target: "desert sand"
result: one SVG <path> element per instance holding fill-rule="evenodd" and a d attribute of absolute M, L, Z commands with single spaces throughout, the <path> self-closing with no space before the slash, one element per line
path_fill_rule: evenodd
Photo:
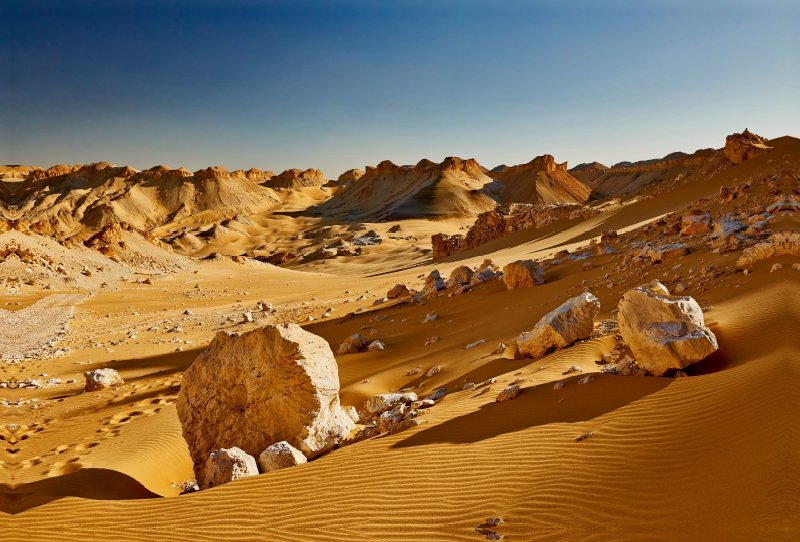
<path fill-rule="evenodd" d="M 283 172 L 158 169 L 139 171 L 108 165 L 0 168 L 3 222 L 0 235 L 2 388 L 0 395 L 0 524 L 8 540 L 470 540 L 483 540 L 492 531 L 509 540 L 792 540 L 800 537 L 795 420 L 800 293 L 800 140 L 789 136 L 768 140 L 745 136 L 730 138 L 724 150 L 672 156 L 651 163 L 569 169 L 552 161 L 537 171 L 535 162 L 496 171 L 457 158 L 402 167 L 387 161 L 332 182 L 317 170 Z M 420 415 L 420 425 L 340 445 L 304 464 L 193 492 L 193 465 L 176 407 L 184 373 L 220 331 L 235 333 L 292 322 L 327 341 L 333 352 L 355 332 L 384 343 L 385 349 L 337 356 L 340 404 L 361 410 L 369 397 L 410 388 L 421 398 L 445 387 L 448 393 Z M 720 347 L 711 356 L 660 378 L 639 369 L 615 375 L 610 368 L 629 353 L 615 327 L 622 295 L 656 278 L 673 294 L 695 299 Z M 586 291 L 601 302 L 591 337 L 536 359 L 520 357 L 515 340 L 549 312 Z M 477 268 L 488 258 L 500 269 L 517 259 L 540 262 L 545 284 L 510 291 L 503 280 L 488 280 L 454 296 L 455 286 L 418 298 L 381 299 L 398 283 L 421 293 L 426 275 L 437 269 L 444 278 L 461 265 Z M 481 245 L 433 259 L 432 235 L 463 235 L 498 204 L 571 204 L 570 213 L 541 226 L 489 232 Z M 102 368 L 116 369 L 125 384 L 84 393 L 84 372 Z M 708 230 L 681 235 L 684 215 L 709 215 Z M 516 380 L 521 390 L 516 400 L 496 402 L 497 394 Z M 788 240 L 775 250 L 772 236 L 785 233 Z M 667 245 L 681 248 L 667 255 L 651 256 Z M 362 418 L 350 438 L 369 424 Z"/>

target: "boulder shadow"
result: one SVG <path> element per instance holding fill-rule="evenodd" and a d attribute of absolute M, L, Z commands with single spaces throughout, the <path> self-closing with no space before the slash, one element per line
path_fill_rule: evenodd
<path fill-rule="evenodd" d="M 553 383 L 544 384 L 537 388 L 524 387 L 517 399 L 500 403 L 492 402 L 481 406 L 478 410 L 419 431 L 392 445 L 391 448 L 403 448 L 440 443 L 468 444 L 534 427 L 557 423 L 571 423 L 588 421 L 644 398 L 663 389 L 672 382 L 673 378 L 639 377 L 626 377 L 604 374 L 595 374 L 595 380 L 584 385 L 578 384 L 578 380 L 586 375 L 581 374 L 561 380 L 566 385 L 559 391 L 553 390 Z M 496 384 L 488 396 L 494 398 L 504 387 Z"/>
<path fill-rule="evenodd" d="M 12 515 L 26 511 L 66 497 L 75 497 L 94 500 L 120 500 L 161 498 L 133 478 L 120 472 L 108 469 L 88 468 L 49 478 L 11 488 L 0 483 L 0 512 Z"/>

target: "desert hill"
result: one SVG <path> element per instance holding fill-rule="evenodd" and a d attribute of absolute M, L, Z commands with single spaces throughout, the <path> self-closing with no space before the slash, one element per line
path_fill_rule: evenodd
<path fill-rule="evenodd" d="M 329 200 L 315 207 L 312 211 L 324 216 L 335 216 L 350 220 L 364 219 L 368 217 L 373 220 L 384 221 L 408 218 L 440 218 L 464 216 L 474 216 L 495 206 L 496 202 L 483 191 L 493 180 L 486 176 L 477 162 L 473 159 L 464 160 L 454 157 L 449 157 L 439 164 L 424 159 L 414 166 L 398 166 L 387 160 L 374 167 L 367 166 L 365 174 L 351 180 Z"/>
<path fill-rule="evenodd" d="M 499 166 L 486 173 L 501 187 L 496 193 L 496 198 L 500 204 L 517 203 L 544 204 L 563 203 L 584 203 L 591 198 L 591 190 L 567 171 L 567 162 L 560 164 L 556 163 L 553 156 L 547 154 L 535 158 L 528 163 L 510 167 L 506 166 Z"/>
<path fill-rule="evenodd" d="M 47 170 L 33 169 L 20 181 L 0 180 L 0 197 L 5 203 L 0 209 L 3 219 L 14 221 L 25 220 L 37 231 L 56 239 L 75 237 L 85 239 L 104 226 L 116 222 L 124 222 L 146 230 L 191 217 L 195 221 L 216 222 L 240 214 L 250 215 L 270 209 L 280 204 L 282 200 L 273 190 L 246 176 L 233 175 L 222 167 L 212 167 L 192 173 L 184 169 L 172 170 L 161 165 L 141 172 L 128 167 L 116 167 L 106 163 L 72 167 L 56 166 Z"/>

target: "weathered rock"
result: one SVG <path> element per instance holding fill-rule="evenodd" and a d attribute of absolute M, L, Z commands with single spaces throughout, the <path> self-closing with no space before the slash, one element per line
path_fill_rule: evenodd
<path fill-rule="evenodd" d="M 503 279 L 506 285 L 509 290 L 532 287 L 533 286 L 544 284 L 544 271 L 539 263 L 529 260 L 518 260 L 503 267 Z"/>
<path fill-rule="evenodd" d="M 390 410 L 401 404 L 408 404 L 412 403 L 418 399 L 416 393 L 411 392 L 407 393 L 401 393 L 381 394 L 372 397 L 365 402 L 365 410 L 373 415 L 378 415 Z"/>
<path fill-rule="evenodd" d="M 499 267 L 493 263 L 490 259 L 485 259 L 475 272 L 470 282 L 471 285 L 477 285 L 483 282 L 499 278 L 502 276 L 502 272 L 499 271 Z"/>
<path fill-rule="evenodd" d="M 440 370 L 439 366 L 435 366 L 428 370 L 427 374 L 426 372 L 426 377 L 430 377 L 439 372 L 440 372 Z"/>
<path fill-rule="evenodd" d="M 538 357 L 544 355 L 550 351 L 561 349 L 578 340 L 587 338 L 592 334 L 594 317 L 599 313 L 600 307 L 599 300 L 593 295 L 587 292 L 569 300 L 543 317 L 530 332 L 524 332 L 517 338 L 520 354 L 526 357 Z"/>
<path fill-rule="evenodd" d="M 427 276 L 425 280 L 424 291 L 427 294 L 441 290 L 445 288 L 445 281 L 442 279 L 438 270 L 434 270 Z"/>
<path fill-rule="evenodd" d="M 648 258 L 653 262 L 660 262 L 681 257 L 690 253 L 689 249 L 680 244 L 669 243 L 655 246 L 648 245 L 644 247 L 638 256 L 644 258 Z"/>
<path fill-rule="evenodd" d="M 656 281 L 649 285 L 628 290 L 623 296 L 618 306 L 619 310 L 618 316 L 621 335 L 635 356 L 639 367 L 657 376 L 686 367 L 705 358 L 718 349 L 716 337 L 704 324 L 704 318 L 701 308 L 693 298 L 668 295 L 665 287 Z"/>
<path fill-rule="evenodd" d="M 474 274 L 473 270 L 466 266 L 462 265 L 453 270 L 450 274 L 448 279 L 445 284 L 446 288 L 451 288 L 457 286 L 468 285 Z"/>
<path fill-rule="evenodd" d="M 177 403 L 178 414 L 199 481 L 205 479 L 206 459 L 212 450 L 235 446 L 252 455 L 258 454 L 272 443 L 286 441 L 311 459 L 329 450 L 346 437 L 354 427 L 353 421 L 342 409 L 339 400 L 338 367 L 332 352 L 326 341 L 294 324 L 264 326 L 240 335 L 220 332 L 184 374 Z"/>
<path fill-rule="evenodd" d="M 341 406 L 346 415 L 356 423 L 358 423 L 360 419 L 360 416 L 356 408 L 352 406 Z"/>
<path fill-rule="evenodd" d="M 771 148 L 766 145 L 766 139 L 752 133 L 746 129 L 740 134 L 733 134 L 726 137 L 726 144 L 723 150 L 723 154 L 735 164 L 739 164 L 744 161 L 759 155 L 767 153 Z"/>
<path fill-rule="evenodd" d="M 116 370 L 108 368 L 103 368 L 83 373 L 86 381 L 84 392 L 89 392 L 103 390 L 118 385 L 123 384 L 124 380 L 120 376 Z"/>
<path fill-rule="evenodd" d="M 377 340 L 372 342 L 367 346 L 367 350 L 370 351 L 383 351 L 385 348 L 385 344 L 382 342 Z"/>
<path fill-rule="evenodd" d="M 495 402 L 502 402 L 511 400 L 516 399 L 519 395 L 520 391 L 520 387 L 517 385 L 512 385 L 502 390 L 498 395 Z"/>
<path fill-rule="evenodd" d="M 285 441 L 281 441 L 267 447 L 260 455 L 258 461 L 258 465 L 262 473 L 274 471 L 302 464 L 307 462 L 307 458 L 300 451 Z"/>
<path fill-rule="evenodd" d="M 397 298 L 410 296 L 410 292 L 405 284 L 397 284 L 387 292 L 386 297 L 389 299 L 397 299 Z"/>
<path fill-rule="evenodd" d="M 354 334 L 344 340 L 344 342 L 353 345 L 357 349 L 361 349 L 367 342 L 366 338 L 359 334 Z"/>
<path fill-rule="evenodd" d="M 202 481 L 201 488 L 208 489 L 231 482 L 244 477 L 258 475 L 258 467 L 253 457 L 237 447 L 216 449 L 209 454 L 204 466 L 204 477 L 197 479 Z"/>
<path fill-rule="evenodd" d="M 709 213 L 698 210 L 695 210 L 688 213 L 682 217 L 681 231 L 680 236 L 704 235 L 710 232 L 711 218 Z"/>

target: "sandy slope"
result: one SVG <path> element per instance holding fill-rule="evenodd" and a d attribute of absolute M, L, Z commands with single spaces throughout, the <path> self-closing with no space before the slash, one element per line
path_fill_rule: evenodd
<path fill-rule="evenodd" d="M 487 256 L 501 265 L 520 258 L 544 258 L 563 247 L 575 251 L 604 230 L 615 228 L 631 239 L 642 239 L 639 226 L 705 198 L 711 212 L 751 205 L 766 194 L 767 185 L 755 185 L 750 201 L 735 200 L 725 208 L 713 199 L 721 184 L 733 186 L 784 164 L 798 167 L 800 140 L 784 138 L 770 142 L 775 149 L 704 181 L 677 184 L 655 198 L 621 199 L 596 217 L 516 233 L 441 261 L 430 262 L 428 234 L 460 227 L 460 223 L 402 222 L 418 240 L 392 241 L 363 256 L 304 263 L 292 269 L 223 260 L 200 262 L 197 270 L 165 275 L 148 285 L 124 281 L 75 305 L 65 357 L 2 367 L 4 381 L 59 377 L 66 383 L 55 388 L 2 390 L 4 397 L 39 401 L 6 409 L 0 475 L 0 521 L 9 539 L 48 540 L 482 540 L 490 515 L 506 520 L 496 530 L 510 540 L 790 540 L 798 538 L 797 394 L 800 305 L 796 256 L 782 256 L 753 264 L 750 275 L 732 272 L 740 251 L 715 255 L 697 242 L 693 254 L 634 273 L 618 269 L 615 255 L 591 256 L 596 268 L 582 272 L 583 261 L 566 261 L 548 268 L 544 286 L 510 292 L 497 281 L 460 296 L 436 298 L 422 307 L 389 305 L 346 320 L 341 317 L 376 298 L 399 281 L 419 288 L 423 275 L 436 267 L 446 273 L 461 264 L 477 265 Z M 173 403 L 184 371 L 217 330 L 242 330 L 266 323 L 264 317 L 252 324 L 235 323 L 258 300 L 270 301 L 278 309 L 269 322 L 314 320 L 305 325 L 335 346 L 354 331 L 386 342 L 387 350 L 339 357 L 342 403 L 355 406 L 371 395 L 414 385 L 423 394 L 445 385 L 451 393 L 423 416 L 429 424 L 345 447 L 304 466 L 250 478 L 196 494 L 178 496 L 180 483 L 193 475 Z M 691 282 L 688 293 L 710 308 L 705 319 L 719 339 L 721 350 L 690 370 L 691 378 L 620 377 L 599 373 L 598 360 L 614 346 L 612 337 L 597 338 L 537 360 L 519 360 L 491 353 L 499 341 L 508 344 L 550 310 L 588 285 L 603 304 L 599 319 L 609 318 L 624 290 L 652 279 Z M 216 240 L 213 250 L 233 253 L 259 235 L 266 244 L 320 226 L 314 219 L 256 216 L 246 233 Z M 127 384 L 113 391 L 83 395 L 81 371 L 105 365 L 119 369 Z M 478 382 L 498 376 L 494 391 L 516 378 L 524 378 L 522 396 L 509 403 L 494 403 L 495 392 L 459 391 L 465 382 Z M 20 310 L 46 293 L 4 295 L 5 310 Z M 798 216 L 787 212 L 769 219 L 772 230 L 800 229 Z M 593 383 L 577 385 L 580 375 L 562 375 L 573 364 L 597 375 Z M 419 365 L 443 369 L 431 378 L 405 374 Z M 712 279 L 696 279 L 704 266 L 730 271 Z M 779 185 L 793 190 L 799 179 L 784 177 Z M 436 322 L 419 323 L 430 310 L 441 316 Z M 487 342 L 468 351 L 463 346 L 479 339 Z M 558 380 L 567 384 L 558 392 L 551 385 Z M 589 432 L 594 436 L 579 443 L 574 439 Z M 387 318 L 369 322 L 375 311 Z M 442 340 L 424 347 L 433 334 Z M 318 318 L 333 307 L 331 319 Z"/>

